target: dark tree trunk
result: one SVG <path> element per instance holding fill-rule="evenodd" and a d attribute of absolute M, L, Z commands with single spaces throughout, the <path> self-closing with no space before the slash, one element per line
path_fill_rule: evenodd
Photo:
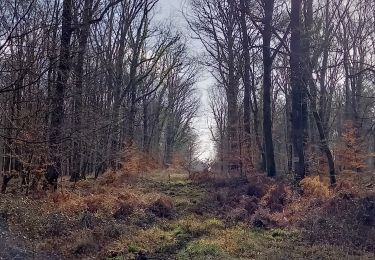
<path fill-rule="evenodd" d="M 173 86 L 169 86 L 168 89 L 168 112 L 166 127 L 166 133 L 164 161 L 164 166 L 168 166 L 173 163 L 172 162 L 173 158 L 174 142 L 174 137 L 175 129 L 174 131 L 175 123 L 173 110 L 174 106 L 174 99 Z"/>
<path fill-rule="evenodd" d="M 62 29 L 59 60 L 57 75 L 57 81 L 56 86 L 52 94 L 51 107 L 52 105 L 49 139 L 49 153 L 52 165 L 50 163 L 45 176 L 49 184 L 54 186 L 55 190 L 57 187 L 57 183 L 59 175 L 61 172 L 61 153 L 62 133 L 64 113 L 64 94 L 69 75 L 70 67 L 70 45 L 72 33 L 72 18 L 73 0 L 63 0 L 62 23 Z"/>
<path fill-rule="evenodd" d="M 228 71 L 227 88 L 226 92 L 227 96 L 228 114 L 228 133 L 229 155 L 229 166 L 228 164 L 230 170 L 235 170 L 239 169 L 239 156 L 238 133 L 238 103 L 237 105 L 239 88 L 238 83 L 236 78 L 235 57 L 234 49 L 235 45 L 234 33 L 234 24 L 230 23 L 228 26 L 227 36 L 228 52 Z M 233 2 L 229 2 L 231 15 L 234 16 L 235 14 L 235 7 Z"/>
<path fill-rule="evenodd" d="M 320 90 L 319 107 L 318 112 L 323 124 L 323 128 L 326 133 L 328 132 L 328 128 L 331 106 L 330 108 L 331 101 L 331 97 L 329 100 L 327 90 L 326 81 L 326 77 L 328 68 L 329 50 L 331 33 L 330 28 L 329 13 L 330 7 L 329 0 L 326 0 L 325 19 L 325 26 L 324 31 L 325 39 L 323 43 L 324 44 L 323 49 L 322 67 L 319 81 L 320 85 Z"/>
<path fill-rule="evenodd" d="M 237 138 L 238 130 L 238 113 L 237 98 L 238 94 L 236 90 L 235 91 L 235 86 L 233 86 L 228 89 L 227 94 L 228 116 L 228 134 L 229 154 L 230 158 L 229 159 L 229 167 L 232 169 L 236 169 L 239 165 L 238 158 L 239 154 L 238 147 L 238 136 Z"/>
<path fill-rule="evenodd" d="M 260 169 L 264 172 L 266 171 L 266 162 L 264 150 L 261 139 L 259 128 L 260 123 L 259 122 L 259 114 L 258 103 L 256 93 L 254 75 L 252 75 L 252 86 L 251 90 L 252 96 L 252 101 L 250 98 L 251 104 L 250 102 L 253 113 L 253 121 L 255 136 L 255 140 L 258 147 L 258 149 L 261 155 Z"/>
<path fill-rule="evenodd" d="M 325 49 L 323 52 L 322 69 L 320 81 L 320 89 L 319 110 L 319 115 L 322 121 L 325 130 L 326 132 L 328 128 L 329 118 L 329 111 L 327 111 L 327 108 L 329 108 L 327 91 L 325 78 L 327 73 L 328 57 L 328 47 L 325 47 Z"/>
<path fill-rule="evenodd" d="M 349 74 L 350 76 L 349 65 L 349 59 L 348 54 L 349 56 L 349 52 L 348 48 L 344 47 L 344 56 L 343 60 L 345 73 L 345 105 L 344 120 L 351 120 L 353 119 L 353 115 L 351 110 L 352 104 L 350 96 L 350 81 Z"/>
<path fill-rule="evenodd" d="M 246 0 L 240 0 L 240 6 L 241 12 L 240 10 L 241 18 L 240 16 L 242 35 L 242 43 L 244 59 L 243 75 L 244 89 L 244 116 L 243 120 L 245 136 L 246 149 L 246 153 L 250 153 L 251 141 L 251 125 L 250 120 L 251 120 L 250 116 L 251 110 L 250 112 L 251 84 L 250 74 L 251 66 L 250 56 L 249 43 L 248 34 L 247 30 L 246 13 L 248 9 L 246 5 Z M 249 155 L 251 154 L 246 154 Z"/>
<path fill-rule="evenodd" d="M 81 145 L 81 138 L 82 127 L 81 123 L 82 111 L 82 99 L 83 85 L 84 63 L 85 55 L 87 47 L 87 44 L 90 32 L 90 28 L 89 21 L 91 20 L 92 8 L 92 0 L 85 0 L 84 6 L 83 19 L 83 25 L 80 31 L 79 38 L 78 53 L 74 70 L 75 82 L 74 105 L 74 110 L 73 129 L 74 133 L 73 146 L 73 169 L 71 173 L 71 181 L 77 181 L 81 177 L 84 178 L 84 174 L 80 176 L 81 172 L 81 157 L 82 152 Z"/>
<path fill-rule="evenodd" d="M 5 194 L 7 186 L 8 186 L 8 184 L 13 177 L 12 175 L 4 175 L 3 178 L 1 189 L 1 193 L 4 194 Z"/>
<path fill-rule="evenodd" d="M 143 111 L 143 150 L 145 153 L 149 153 L 150 151 L 150 143 L 149 138 L 150 140 L 149 133 L 149 117 L 147 100 L 145 97 L 142 101 Z"/>
<path fill-rule="evenodd" d="M 311 151 L 314 152 L 316 141 L 316 130 L 313 123 L 314 118 L 313 114 L 307 112 L 308 96 L 307 94 L 310 93 L 313 97 L 315 103 L 316 101 L 317 93 L 316 86 L 314 86 L 312 75 L 313 71 L 313 67 L 311 59 L 311 45 L 313 30 L 313 0 L 304 0 L 303 8 L 304 22 L 304 30 L 302 33 L 301 45 L 302 43 L 302 54 L 301 58 L 303 65 L 302 81 L 303 81 L 304 92 L 302 95 L 302 108 L 304 113 L 302 117 L 302 124 L 305 132 L 303 138 L 305 147 L 308 141 L 308 138 L 310 135 Z M 305 161 L 305 176 L 309 171 L 309 165 L 307 161 Z"/>
<path fill-rule="evenodd" d="M 49 66 L 47 74 L 47 88 L 48 102 L 47 115 L 45 119 L 46 125 L 50 125 L 50 112 L 51 104 L 52 90 L 56 81 L 56 67 L 54 64 L 56 60 L 58 55 L 56 54 L 58 37 L 57 36 L 59 24 L 59 5 L 58 0 L 55 0 L 54 4 L 53 13 L 53 28 L 51 34 L 48 39 L 48 50 Z M 50 130 L 47 126 L 46 131 L 46 136 L 49 136 L 49 130 Z"/>
<path fill-rule="evenodd" d="M 286 83 L 284 88 L 285 96 L 285 100 L 286 106 L 285 104 L 286 114 L 286 123 L 285 121 L 286 126 L 285 141 L 285 146 L 287 161 L 287 171 L 288 173 L 292 173 L 293 169 L 293 152 L 292 137 L 291 122 L 290 118 L 291 114 L 291 106 L 289 89 L 287 84 Z"/>
<path fill-rule="evenodd" d="M 111 124 L 108 135 L 108 145 L 109 147 L 108 152 L 108 156 L 109 164 L 111 168 L 116 170 L 118 165 L 117 160 L 119 148 L 120 117 L 120 109 L 122 101 L 121 96 L 122 95 L 121 90 L 123 86 L 123 71 L 125 54 L 126 38 L 129 28 L 124 19 L 123 21 L 123 25 L 121 29 L 117 56 L 116 56 L 114 88 L 113 93 L 113 103 L 111 115 Z M 126 14 L 122 14 L 123 16 Z"/>
<path fill-rule="evenodd" d="M 276 168 L 274 154 L 274 149 L 272 131 L 272 103 L 271 99 L 272 95 L 272 61 L 270 45 L 271 45 L 272 29 L 272 20 L 274 5 L 274 0 L 270 0 L 268 1 L 264 1 L 264 10 L 265 12 L 263 36 L 263 67 L 264 71 L 263 86 L 263 129 L 265 148 L 265 153 L 267 174 L 270 178 L 276 175 Z"/>
<path fill-rule="evenodd" d="M 135 123 L 137 109 L 136 104 L 136 88 L 135 84 L 133 84 L 130 90 L 130 103 L 131 103 L 128 116 L 128 130 L 126 134 L 126 145 L 130 147 L 131 146 L 133 145 L 134 141 L 134 135 L 135 127 L 134 129 Z"/>
<path fill-rule="evenodd" d="M 321 150 L 325 153 L 327 159 L 329 170 L 330 182 L 331 186 L 335 186 L 336 184 L 336 180 L 335 167 L 334 163 L 333 156 L 329 147 L 327 138 L 326 137 L 323 124 L 321 119 L 317 111 L 316 110 L 315 105 L 312 106 L 313 113 L 318 131 L 320 139 Z"/>
<path fill-rule="evenodd" d="M 307 117 L 306 87 L 303 81 L 303 69 L 301 35 L 302 30 L 301 21 L 301 14 L 302 0 L 291 0 L 291 47 L 290 45 L 291 53 L 290 61 L 291 73 L 291 85 L 292 89 L 291 93 L 292 103 L 292 110 L 291 114 L 292 126 L 293 151 L 294 155 L 293 157 L 295 176 L 295 181 L 297 185 L 305 176 L 305 168 L 306 164 L 305 159 L 305 139 L 307 127 L 306 121 Z"/>

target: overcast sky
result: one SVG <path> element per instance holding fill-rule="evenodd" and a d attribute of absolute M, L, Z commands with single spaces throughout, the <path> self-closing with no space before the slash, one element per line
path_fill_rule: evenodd
<path fill-rule="evenodd" d="M 201 98 L 201 105 L 198 116 L 194 121 L 194 125 L 193 126 L 197 132 L 199 136 L 200 152 L 202 159 L 206 159 L 214 157 L 214 150 L 213 143 L 211 139 L 211 134 L 209 128 L 209 121 L 211 120 L 212 116 L 209 110 L 208 101 L 208 93 L 207 91 L 212 83 L 212 80 L 207 71 L 202 77 L 197 85 L 198 93 Z M 186 22 L 183 16 L 181 11 L 183 7 L 187 4 L 188 0 L 159 0 L 159 4 L 157 16 L 157 19 L 172 19 L 173 23 L 178 29 L 187 33 L 187 35 L 189 31 Z M 202 52 L 199 43 L 191 40 L 190 44 L 194 46 L 194 48 L 190 48 L 191 51 Z"/>

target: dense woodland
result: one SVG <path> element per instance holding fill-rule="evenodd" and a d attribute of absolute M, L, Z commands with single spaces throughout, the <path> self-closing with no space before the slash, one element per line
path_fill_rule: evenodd
<path fill-rule="evenodd" d="M 370 1 L 240 1 L 198 1 L 191 1 L 191 11 L 186 15 L 190 26 L 198 39 L 202 42 L 207 54 L 203 62 L 209 69 L 217 82 L 210 102 L 215 121 L 214 139 L 217 144 L 218 158 L 223 164 L 232 166 L 241 164 L 245 171 L 251 168 L 264 171 L 271 177 L 280 174 L 293 172 L 297 183 L 310 173 L 316 173 L 325 163 L 333 186 L 335 182 L 337 168 L 358 171 L 365 167 L 373 168 L 373 161 L 371 155 L 374 149 L 374 124 L 373 120 L 374 98 L 373 94 L 374 66 L 374 3 Z M 340 157 L 349 142 L 342 135 L 352 130 L 356 132 L 352 137 L 357 145 L 361 145 L 361 139 L 366 141 L 356 154 L 363 157 L 363 164 L 354 167 L 347 165 L 348 160 Z"/>
<path fill-rule="evenodd" d="M 7 227 L 4 237 L 0 236 L 0 252 L 21 247 L 23 259 L 78 259 L 87 257 L 97 259 L 368 259 L 374 258 L 375 218 L 374 172 L 375 161 L 375 1 L 368 0 L 187 0 L 181 6 L 180 14 L 186 27 L 178 28 L 172 18 L 159 19 L 158 14 L 163 5 L 157 0 L 4 0 L 0 2 L 0 165 L 2 180 L 0 202 L 0 232 Z M 196 121 L 199 116 L 207 117 L 216 154 L 204 162 Z M 201 82 L 208 72 L 211 78 L 207 100 L 202 98 Z M 210 117 L 199 112 L 203 104 L 209 107 Z M 15 244 L 9 237 L 21 242 Z"/>
<path fill-rule="evenodd" d="M 72 181 L 84 178 L 87 173 L 102 174 L 108 167 L 117 168 L 124 148 L 134 145 L 170 165 L 174 151 L 185 151 L 187 142 L 192 136 L 191 121 L 196 113 L 199 102 L 194 85 L 197 79 L 198 64 L 187 52 L 186 39 L 167 22 L 154 24 L 153 19 L 157 0 L 131 1 L 2 1 L 1 45 L 2 153 L 2 168 L 4 172 L 24 171 L 34 179 L 36 170 L 46 167 L 46 178 L 51 185 L 56 184 L 58 176 L 70 174 Z"/>

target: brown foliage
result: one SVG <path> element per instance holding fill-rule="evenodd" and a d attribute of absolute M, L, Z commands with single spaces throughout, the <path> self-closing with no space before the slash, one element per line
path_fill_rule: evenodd
<path fill-rule="evenodd" d="M 174 213 L 174 210 L 172 201 L 169 197 L 165 196 L 160 196 L 160 197 L 151 203 L 149 207 L 149 210 L 157 216 L 159 217 L 168 218 L 172 217 Z"/>
<path fill-rule="evenodd" d="M 157 160 L 153 158 L 150 154 L 145 153 L 140 149 L 137 147 L 133 145 L 134 146 L 128 146 L 124 151 L 123 158 L 121 163 L 123 172 L 128 175 L 135 176 L 143 175 L 161 167 Z"/>
<path fill-rule="evenodd" d="M 101 186 L 104 185 L 110 185 L 118 182 L 118 173 L 114 172 L 113 170 L 109 169 L 103 175 L 98 178 L 98 181 Z"/>
<path fill-rule="evenodd" d="M 245 196 L 242 196 L 239 203 L 241 207 L 247 211 L 250 215 L 254 213 L 255 213 L 258 207 L 259 199 L 255 197 L 252 197 L 244 195 Z"/>
<path fill-rule="evenodd" d="M 86 234 L 82 234 L 81 236 L 78 236 L 74 242 L 74 248 L 71 250 L 73 251 L 75 256 L 78 257 L 78 256 L 82 257 L 82 255 L 86 255 L 99 250 L 101 248 L 100 247 L 91 234 L 90 235 Z"/>
<path fill-rule="evenodd" d="M 360 250 L 374 250 L 373 246 L 375 237 L 375 202 L 373 192 L 364 192 L 362 183 L 362 192 L 355 184 L 360 182 L 357 173 L 353 173 L 357 178 L 341 178 L 335 189 L 331 189 L 326 178 L 318 176 L 311 176 L 306 178 L 301 182 L 302 194 L 293 192 L 293 187 L 285 183 L 262 176 L 249 176 L 249 184 L 224 182 L 222 186 L 212 185 L 213 192 L 208 197 L 204 205 L 199 207 L 221 214 L 228 222 L 246 222 L 258 228 L 291 227 L 296 227 L 303 230 L 304 239 L 317 243 L 324 243 L 338 245 L 345 245 Z M 361 177 L 365 177 L 364 172 Z"/>
<path fill-rule="evenodd" d="M 314 198 L 323 200 L 331 197 L 331 192 L 329 188 L 328 184 L 325 183 L 321 181 L 319 176 L 314 176 L 310 177 L 306 177 L 304 180 L 301 181 L 301 185 L 304 195 L 307 196 Z"/>
<path fill-rule="evenodd" d="M 291 188 L 286 185 L 282 183 L 280 183 L 270 187 L 268 191 L 262 198 L 260 202 L 261 206 L 268 209 L 271 213 L 274 212 L 281 212 L 287 204 L 287 203 L 291 201 L 292 193 L 292 192 Z"/>
<path fill-rule="evenodd" d="M 235 223 L 243 221 L 246 221 L 249 216 L 249 214 L 247 210 L 242 207 L 236 207 L 238 208 L 230 209 L 227 215 L 227 220 L 231 221 L 231 222 Z"/>
<path fill-rule="evenodd" d="M 269 229 L 269 228 L 277 226 L 275 221 L 272 216 L 269 209 L 265 208 L 260 208 L 252 215 L 251 219 L 251 223 L 254 227 L 258 228 L 262 228 Z"/>
<path fill-rule="evenodd" d="M 121 201 L 117 207 L 116 211 L 114 212 L 113 217 L 116 219 L 125 219 L 131 215 L 134 211 L 136 207 L 135 203 L 132 202 L 134 201 L 125 200 L 127 201 Z"/>
<path fill-rule="evenodd" d="M 312 210 L 299 223 L 305 230 L 304 234 L 307 239 L 312 242 L 327 243 L 364 249 L 371 251 L 374 251 L 375 239 L 375 224 L 374 220 L 375 212 L 375 197 L 373 194 L 368 196 L 353 198 L 342 198 L 337 196 L 324 203 L 322 206 Z"/>
<path fill-rule="evenodd" d="M 267 188 L 263 183 L 259 182 L 252 182 L 247 185 L 247 195 L 257 197 L 255 198 L 260 198 L 262 197 L 266 194 L 267 190 Z"/>
<path fill-rule="evenodd" d="M 120 164 L 121 165 L 120 169 L 116 171 L 109 169 L 101 176 L 98 179 L 100 186 L 116 186 L 126 183 L 130 182 L 138 177 L 143 176 L 148 173 L 155 171 L 155 169 L 160 169 L 160 164 L 150 155 L 143 152 L 135 146 L 131 146 L 126 148 L 123 152 L 123 158 Z M 84 185 L 83 183 L 79 185 Z"/>
<path fill-rule="evenodd" d="M 344 126 L 346 131 L 342 135 L 340 144 L 336 147 L 335 152 L 337 157 L 336 162 L 337 166 L 342 170 L 348 170 L 358 172 L 365 170 L 367 166 L 365 161 L 366 159 L 366 154 L 364 153 L 365 149 L 363 144 L 363 140 L 360 137 L 358 130 L 351 121 L 347 121 Z"/>
<path fill-rule="evenodd" d="M 200 208 L 205 208 L 215 213 L 220 212 L 227 220 L 231 221 L 252 222 L 252 216 L 259 210 L 261 212 L 266 211 L 270 213 L 282 211 L 287 205 L 291 201 L 293 192 L 290 187 L 282 183 L 277 184 L 276 181 L 265 176 L 259 175 L 253 175 L 248 177 L 248 182 L 244 182 L 240 180 L 236 181 L 228 181 L 220 183 L 220 186 L 215 182 L 213 194 L 210 194 L 204 205 L 199 205 Z M 268 220 L 263 222 L 268 224 L 275 221 Z"/>

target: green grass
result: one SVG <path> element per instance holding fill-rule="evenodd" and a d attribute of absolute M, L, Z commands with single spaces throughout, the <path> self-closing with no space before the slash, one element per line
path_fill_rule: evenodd
<path fill-rule="evenodd" d="M 89 243 L 98 241 L 101 233 L 96 234 L 97 230 L 104 232 L 102 242 L 106 247 L 102 249 L 103 255 L 97 256 L 98 252 L 93 252 L 91 256 L 101 259 L 107 257 L 114 260 L 133 259 L 140 253 L 152 259 L 257 259 L 374 259 L 374 254 L 363 252 L 354 252 L 347 248 L 332 245 L 312 244 L 303 240 L 299 230 L 277 229 L 266 230 L 256 229 L 244 223 L 229 222 L 221 218 L 214 206 L 208 204 L 209 210 L 201 207 L 211 195 L 212 190 L 203 185 L 199 185 L 187 179 L 186 174 L 171 174 L 171 180 L 167 178 L 166 172 L 161 172 L 153 176 L 143 178 L 133 183 L 129 184 L 132 190 L 142 194 L 146 200 L 155 198 L 155 194 L 165 194 L 172 199 L 176 213 L 173 219 L 166 219 L 158 218 L 144 210 L 136 210 L 126 221 L 118 221 L 111 218 L 105 219 L 98 215 L 93 216 L 99 223 L 94 230 L 77 228 L 80 224 L 79 215 L 75 219 L 71 216 L 57 216 L 56 221 L 52 222 L 48 219 L 38 219 L 43 214 L 37 214 L 38 207 L 34 204 L 35 210 L 21 199 L 17 205 L 10 206 L 6 204 L 7 200 L 2 198 L 0 209 L 5 208 L 10 211 L 15 223 L 19 226 L 18 230 L 28 228 L 27 233 L 36 236 L 27 235 L 32 239 L 38 239 L 42 236 L 46 237 L 45 233 L 57 232 L 62 224 L 67 225 L 63 230 L 67 231 L 57 239 L 62 241 L 73 240 L 75 232 L 81 232 L 83 238 L 87 238 Z M 202 209 L 199 215 L 194 211 L 197 207 Z M 31 225 L 24 225 L 25 220 Z M 66 246 L 61 242 L 60 246 Z M 55 223 L 56 227 L 50 226 Z M 19 212 L 20 208 L 25 210 Z M 15 218 L 20 215 L 20 219 Z"/>
<path fill-rule="evenodd" d="M 217 259 L 221 258 L 224 259 L 224 257 L 230 257 L 224 253 L 223 249 L 220 245 L 205 239 L 201 239 L 194 241 L 190 242 L 187 246 L 178 253 L 177 258 L 182 260 L 187 259 Z"/>
<path fill-rule="evenodd" d="M 202 215 L 193 214 L 192 209 L 209 195 L 209 190 L 204 186 L 195 184 L 180 174 L 174 174 L 170 180 L 161 173 L 149 181 L 142 181 L 137 187 L 146 193 L 150 191 L 163 193 L 172 198 L 177 214 L 175 219 L 156 223 L 154 227 L 136 233 L 136 243 L 128 248 L 132 253 L 143 252 L 148 256 L 163 259 L 261 259 L 367 259 L 371 259 L 372 254 L 361 252 L 348 252 L 348 249 L 327 245 L 311 245 L 304 241 L 298 230 L 275 229 L 267 230 L 255 229 L 243 223 L 228 223 L 218 215 L 214 215 L 210 212 L 206 212 Z M 126 238 L 131 241 L 132 237 Z"/>

